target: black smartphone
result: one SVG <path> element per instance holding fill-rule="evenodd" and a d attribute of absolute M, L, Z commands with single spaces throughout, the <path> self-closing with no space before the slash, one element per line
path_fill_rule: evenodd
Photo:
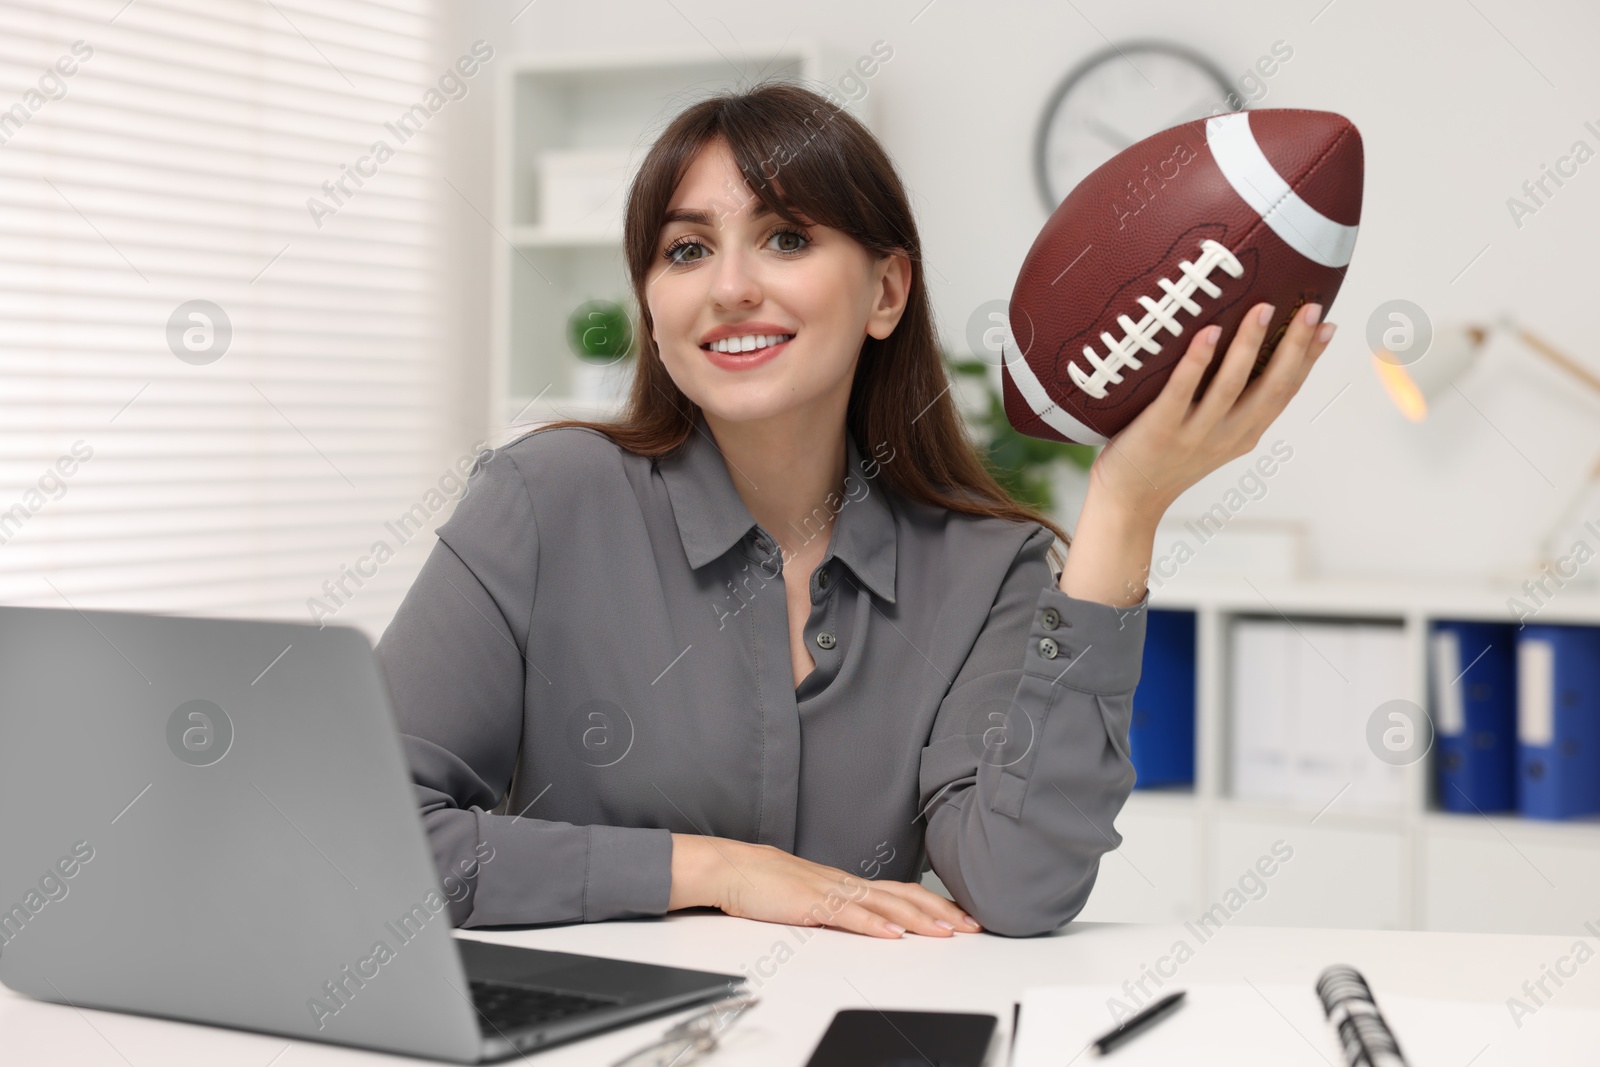
<path fill-rule="evenodd" d="M 981 1067 L 998 1021 L 992 1014 L 901 1010 L 845 1009 L 837 1012 L 809 1060 L 806 1067 Z"/>

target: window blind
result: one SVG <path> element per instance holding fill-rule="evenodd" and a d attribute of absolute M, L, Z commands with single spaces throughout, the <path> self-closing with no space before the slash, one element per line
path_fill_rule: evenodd
<path fill-rule="evenodd" d="M 437 129 L 450 115 L 427 96 L 453 61 L 437 51 L 431 0 L 0 0 L 0 601 L 12 604 L 262 617 L 359 625 L 376 639 L 420 566 L 471 457 L 453 457 L 440 400 L 443 369 Z M 468 83 L 488 93 L 487 74 Z"/>

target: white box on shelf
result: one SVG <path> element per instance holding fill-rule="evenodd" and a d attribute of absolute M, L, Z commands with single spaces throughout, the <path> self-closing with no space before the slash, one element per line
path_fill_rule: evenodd
<path fill-rule="evenodd" d="M 623 209 L 636 153 L 632 148 L 562 148 L 544 150 L 536 155 L 541 230 L 552 233 L 621 234 Z"/>
<path fill-rule="evenodd" d="M 1155 588 L 1198 582 L 1235 581 L 1243 574 L 1254 580 L 1294 581 L 1307 574 L 1307 536 L 1304 524 L 1297 521 L 1241 518 L 1221 518 L 1214 512 L 1189 517 L 1169 514 L 1158 524 L 1154 541 L 1150 585 Z"/>

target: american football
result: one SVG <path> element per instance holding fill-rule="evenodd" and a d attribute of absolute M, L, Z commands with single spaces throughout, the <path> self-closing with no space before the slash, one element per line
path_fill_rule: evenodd
<path fill-rule="evenodd" d="M 1299 307 L 1320 302 L 1326 319 L 1353 253 L 1362 201 L 1364 167 L 1361 135 L 1347 118 L 1327 111 L 1265 109 L 1214 115 L 1174 127 L 1132 145 L 1090 173 L 1053 211 L 1022 264 L 1009 304 L 1009 334 L 1003 342 L 1002 389 L 1007 419 L 1018 432 L 1034 438 L 1096 445 L 1106 443 L 1156 397 L 1198 330 L 1214 323 L 1222 328 L 1215 357 L 1200 380 L 1204 392 L 1246 312 L 1261 301 L 1274 304 L 1274 316 L 1250 377 L 1260 374 Z"/>

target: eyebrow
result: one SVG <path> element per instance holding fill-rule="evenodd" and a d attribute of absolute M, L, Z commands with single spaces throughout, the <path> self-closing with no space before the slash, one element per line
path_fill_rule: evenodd
<path fill-rule="evenodd" d="M 713 216 L 711 212 L 699 209 L 685 208 L 677 208 L 667 210 L 662 219 L 662 226 L 675 222 L 683 222 L 695 225 L 708 226 L 713 225 Z M 745 212 L 754 221 L 769 217 L 777 217 L 777 213 L 761 201 L 756 200 L 750 209 Z"/>

